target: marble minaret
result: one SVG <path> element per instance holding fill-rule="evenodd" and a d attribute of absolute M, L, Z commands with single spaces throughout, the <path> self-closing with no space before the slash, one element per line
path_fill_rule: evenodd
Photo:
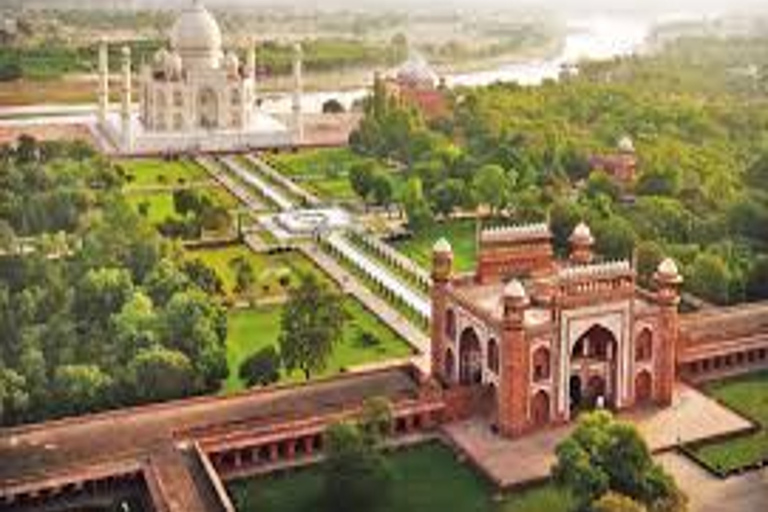
<path fill-rule="evenodd" d="M 132 78 L 131 63 L 131 52 L 128 46 L 122 47 L 122 92 L 121 120 L 123 151 L 131 151 L 133 143 L 133 133 L 131 119 L 132 85 L 131 82 Z"/>
<path fill-rule="evenodd" d="M 98 120 L 101 125 L 105 124 L 109 106 L 109 79 L 108 56 L 108 47 L 105 39 L 101 39 L 99 47 L 99 75 L 98 98 Z"/>
<path fill-rule="evenodd" d="M 294 46 L 293 74 L 294 82 L 294 86 L 292 102 L 293 123 L 295 143 L 301 143 L 304 138 L 304 132 L 301 101 L 303 88 L 302 69 L 302 46 L 298 42 Z"/>

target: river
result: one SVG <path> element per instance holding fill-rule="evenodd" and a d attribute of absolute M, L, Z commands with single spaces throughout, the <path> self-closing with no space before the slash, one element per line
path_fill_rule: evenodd
<path fill-rule="evenodd" d="M 497 82 L 515 82 L 525 85 L 536 85 L 547 79 L 557 79 L 564 66 L 574 66 L 581 60 L 602 60 L 638 52 L 642 50 L 654 24 L 653 20 L 607 17 L 592 17 L 571 21 L 568 25 L 561 51 L 556 57 L 498 66 L 492 69 L 447 75 L 445 79 L 449 87 L 466 86 L 473 87 L 486 85 Z M 302 107 L 305 112 L 320 112 L 324 102 L 334 97 L 348 109 L 354 101 L 366 96 L 367 89 L 360 88 L 341 91 L 308 92 L 302 96 Z M 265 111 L 273 113 L 290 113 L 291 103 L 290 94 L 270 96 L 262 102 L 262 107 Z"/>

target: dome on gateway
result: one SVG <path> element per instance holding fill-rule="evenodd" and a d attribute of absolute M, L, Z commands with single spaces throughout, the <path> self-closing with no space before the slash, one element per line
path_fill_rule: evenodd
<path fill-rule="evenodd" d="M 210 64 L 217 65 L 217 60 L 221 55 L 222 38 L 219 26 L 215 19 L 199 0 L 193 0 L 192 5 L 184 9 L 171 30 L 171 47 L 180 53 L 186 65 L 187 61 L 191 64 L 206 61 Z"/>

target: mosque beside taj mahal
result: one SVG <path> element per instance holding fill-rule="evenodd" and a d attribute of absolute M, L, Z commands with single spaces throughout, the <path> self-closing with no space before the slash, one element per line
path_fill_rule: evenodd
<path fill-rule="evenodd" d="M 301 104 L 302 84 L 302 51 L 298 44 L 294 47 L 292 113 L 289 120 L 280 120 L 259 110 L 255 46 L 251 45 L 243 63 L 234 51 L 223 51 L 221 31 L 215 19 L 198 0 L 194 0 L 180 15 L 170 31 L 169 47 L 158 50 L 150 63 L 142 63 L 135 75 L 130 49 L 123 46 L 121 54 L 120 92 L 121 104 L 118 112 L 109 111 L 110 84 L 107 42 L 101 42 L 99 56 L 98 128 L 119 153 L 130 154 L 193 151 L 224 151 L 287 147 L 301 143 L 303 136 Z M 138 98 L 138 112 L 133 107 L 133 97 Z"/>

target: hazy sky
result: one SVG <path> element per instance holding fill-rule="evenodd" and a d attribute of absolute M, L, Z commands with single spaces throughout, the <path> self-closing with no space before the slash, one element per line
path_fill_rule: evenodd
<path fill-rule="evenodd" d="M 673 12 L 677 11 L 710 13 L 757 8 L 763 10 L 768 10 L 768 1 L 764 0 L 202 0 L 207 5 L 213 7 L 230 5 L 249 6 L 301 6 L 325 8 L 343 7 L 352 9 L 413 8 L 436 10 L 491 8 L 500 8 L 516 6 L 528 6 L 549 8 L 565 12 L 582 12 L 588 11 L 607 12 Z M 0 5 L 17 5 L 46 3 L 50 5 L 57 4 L 101 4 L 105 6 L 154 6 L 164 8 L 170 8 L 188 3 L 193 0 L 82 0 L 78 2 L 74 0 L 0 0 Z"/>

